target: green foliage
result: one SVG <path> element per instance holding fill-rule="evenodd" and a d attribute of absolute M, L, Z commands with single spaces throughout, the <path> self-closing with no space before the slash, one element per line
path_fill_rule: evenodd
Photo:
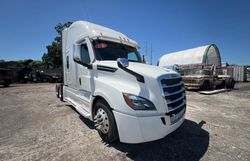
<path fill-rule="evenodd" d="M 53 63 L 51 62 L 50 61 L 48 54 L 44 53 L 42 57 L 42 61 L 43 63 L 47 69 L 50 68 L 51 64 Z"/>
<path fill-rule="evenodd" d="M 58 34 L 59 35 L 55 37 L 53 42 L 50 45 L 46 46 L 47 50 L 47 53 L 44 53 L 42 57 L 42 60 L 46 68 L 57 68 L 61 66 L 62 64 L 62 32 L 65 28 L 69 27 L 72 23 L 73 22 L 67 22 L 63 24 L 60 23 L 55 26 L 55 30 L 56 30 Z"/>
<path fill-rule="evenodd" d="M 38 60 L 34 60 L 30 63 L 28 64 L 33 68 L 39 69 L 40 67 L 40 69 L 45 67 L 44 66 L 44 65 L 42 61 Z"/>
<path fill-rule="evenodd" d="M 45 68 L 44 63 L 42 61 L 38 60 L 33 60 L 27 59 L 29 60 L 25 60 L 11 61 L 0 61 L 0 68 L 16 69 L 25 68 L 23 67 L 28 66 L 32 68 L 41 69 Z"/>

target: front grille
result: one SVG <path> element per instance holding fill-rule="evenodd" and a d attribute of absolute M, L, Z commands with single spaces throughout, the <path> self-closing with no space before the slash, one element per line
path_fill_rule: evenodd
<path fill-rule="evenodd" d="M 166 101 L 168 106 L 168 110 L 171 111 L 181 107 L 184 105 L 185 105 L 186 100 L 185 93 L 184 82 L 183 84 L 182 78 L 176 78 L 172 79 L 163 79 L 162 78 L 161 83 L 163 90 L 165 98 Z"/>
<path fill-rule="evenodd" d="M 183 103 L 183 99 L 180 100 L 173 103 L 168 103 L 168 106 L 172 108 L 173 109 L 175 108 L 173 107 L 178 107 L 179 106 Z"/>
<path fill-rule="evenodd" d="M 171 87 L 163 88 L 164 92 L 168 92 L 171 93 L 181 90 L 182 86 L 180 85 L 181 86 L 177 86 Z"/>
<path fill-rule="evenodd" d="M 177 78 L 173 79 L 165 79 L 161 80 L 161 83 L 169 86 L 172 85 L 174 85 L 179 83 L 183 80 L 180 78 Z"/>
<path fill-rule="evenodd" d="M 174 95 L 165 96 L 166 99 L 169 103 L 169 101 L 173 101 L 183 96 L 183 93 L 182 92 Z"/>
<path fill-rule="evenodd" d="M 186 83 L 196 83 L 196 80 L 188 79 L 183 81 Z"/>

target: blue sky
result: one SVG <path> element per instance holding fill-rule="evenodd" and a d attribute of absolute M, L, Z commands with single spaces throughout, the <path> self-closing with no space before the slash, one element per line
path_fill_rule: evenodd
<path fill-rule="evenodd" d="M 57 23 L 63 23 L 67 21 L 85 20 L 105 26 L 122 32 L 138 42 L 141 46 L 141 53 L 145 52 L 145 46 L 153 46 L 153 59 L 155 64 L 161 55 L 172 52 L 204 45 L 214 43 L 219 47 L 223 61 L 238 64 L 250 64 L 250 1 L 246 0 L 181 0 L 147 0 L 143 1 L 129 0 L 118 0 L 114 1 L 104 0 L 74 0 L 66 1 L 62 0 L 58 1 L 52 0 L 0 0 L 0 18 L 1 22 L 0 29 L 0 59 L 11 60 L 30 59 L 41 59 L 42 54 L 46 51 L 46 45 L 50 44 L 56 35 L 54 27 Z"/>

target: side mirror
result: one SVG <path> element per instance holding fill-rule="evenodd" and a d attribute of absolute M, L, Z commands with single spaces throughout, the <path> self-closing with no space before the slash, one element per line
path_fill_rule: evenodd
<path fill-rule="evenodd" d="M 73 60 L 76 62 L 81 62 L 81 49 L 80 51 L 81 47 L 81 46 L 77 44 L 76 43 L 73 47 Z"/>
<path fill-rule="evenodd" d="M 180 70 L 180 66 L 178 64 L 174 64 L 173 67 L 174 72 L 175 71 L 179 71 Z"/>
<path fill-rule="evenodd" d="M 124 58 L 118 58 L 117 61 L 118 66 L 122 68 L 125 68 L 129 66 L 129 62 L 128 59 Z"/>
<path fill-rule="evenodd" d="M 145 81 L 144 82 L 144 77 L 141 75 L 127 68 L 129 66 L 129 62 L 127 58 L 118 58 L 117 61 L 118 67 L 132 75 L 136 77 L 137 81 L 144 83 Z"/>

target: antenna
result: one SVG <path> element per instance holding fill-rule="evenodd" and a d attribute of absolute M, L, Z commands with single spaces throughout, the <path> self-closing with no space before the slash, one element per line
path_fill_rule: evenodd
<path fill-rule="evenodd" d="M 147 42 L 145 46 L 145 58 L 147 57 Z M 145 61 L 146 64 L 146 61 Z M 145 59 L 146 60 L 146 59 Z"/>

